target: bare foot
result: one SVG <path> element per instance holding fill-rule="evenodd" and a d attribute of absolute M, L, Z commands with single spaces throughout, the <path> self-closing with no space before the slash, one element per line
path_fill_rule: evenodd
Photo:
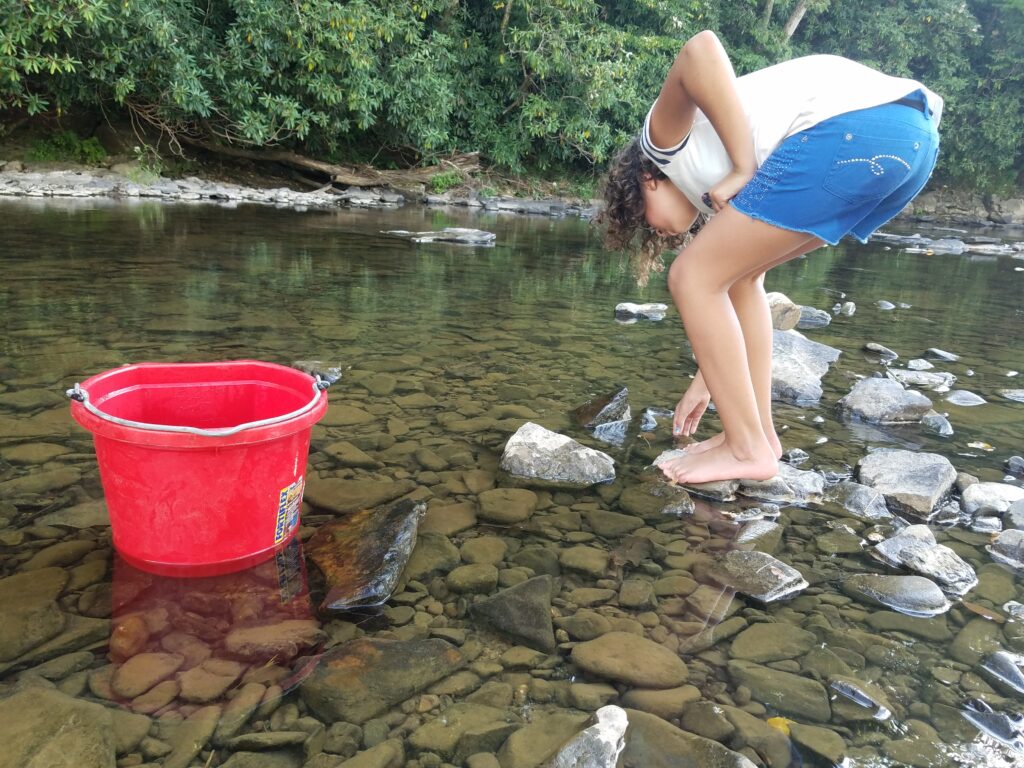
<path fill-rule="evenodd" d="M 724 443 L 725 437 L 724 433 L 720 433 L 710 438 L 684 446 L 683 449 L 687 454 L 694 455 L 703 453 Z M 773 433 L 767 438 L 777 460 L 781 458 L 783 451 L 781 443 L 777 435 Z"/>
<path fill-rule="evenodd" d="M 725 480 L 767 480 L 778 474 L 778 463 L 769 449 L 749 459 L 739 459 L 731 451 L 728 445 L 724 443 L 697 454 L 687 453 L 683 456 L 660 465 L 663 472 L 669 479 L 682 484 L 695 484 Z"/>

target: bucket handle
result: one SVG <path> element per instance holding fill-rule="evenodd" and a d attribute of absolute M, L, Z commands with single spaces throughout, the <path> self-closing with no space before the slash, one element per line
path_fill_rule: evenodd
<path fill-rule="evenodd" d="M 151 431 L 185 433 L 208 437 L 222 437 L 232 435 L 244 430 L 276 424 L 304 415 L 316 407 L 330 383 L 317 374 L 313 383 L 314 396 L 308 403 L 296 410 L 280 416 L 244 423 L 233 427 L 209 429 L 185 426 L 154 424 L 123 419 L 104 412 L 90 402 L 88 392 L 77 383 L 73 388 L 66 390 L 66 396 L 81 403 L 83 407 L 98 418 L 123 426 Z"/>

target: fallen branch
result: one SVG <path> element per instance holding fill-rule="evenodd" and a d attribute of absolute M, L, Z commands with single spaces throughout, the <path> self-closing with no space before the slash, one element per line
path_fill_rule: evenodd
<path fill-rule="evenodd" d="M 438 165 L 400 170 L 381 170 L 366 166 L 355 167 L 338 165 L 310 158 L 288 150 L 249 150 L 181 136 L 181 140 L 190 145 L 218 155 L 261 162 L 272 162 L 317 173 L 327 177 L 334 183 L 360 187 L 389 186 L 399 187 L 428 182 L 434 175 L 446 171 L 454 170 L 466 174 L 480 169 L 479 153 L 458 154 L 442 161 Z"/>

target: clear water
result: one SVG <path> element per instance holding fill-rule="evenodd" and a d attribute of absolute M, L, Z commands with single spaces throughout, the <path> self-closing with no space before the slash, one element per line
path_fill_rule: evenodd
<path fill-rule="evenodd" d="M 81 481 L 31 497 L 0 500 L 8 534 L 0 551 L 0 575 L 9 575 L 47 539 L 32 528 L 36 516 L 102 496 L 89 439 L 72 425 L 66 404 L 52 399 L 77 380 L 128 362 L 253 358 L 283 363 L 316 358 L 349 369 L 330 394 L 333 401 L 405 419 L 411 432 L 403 438 L 435 446 L 450 442 L 468 445 L 483 469 L 491 470 L 502 447 L 492 435 L 450 434 L 432 414 L 401 414 L 389 397 L 375 397 L 357 383 L 374 371 L 389 370 L 404 393 L 441 388 L 442 410 L 473 417 L 509 403 L 530 408 L 542 423 L 587 441 L 567 413 L 593 396 L 628 385 L 634 413 L 648 406 L 673 407 L 695 367 L 674 311 L 662 322 L 616 323 L 611 309 L 620 301 L 670 301 L 662 279 L 641 292 L 586 222 L 434 210 L 298 212 L 268 208 L 36 200 L 0 202 L 0 314 L 5 325 L 0 350 L 0 482 L 67 466 L 81 470 Z M 1024 261 L 1004 257 L 932 256 L 852 243 L 820 251 L 774 270 L 766 285 L 798 302 L 828 310 L 841 301 L 854 301 L 858 311 L 806 336 L 843 350 L 841 359 L 824 378 L 824 398 L 814 407 L 777 406 L 784 447 L 811 454 L 801 469 L 844 470 L 875 446 L 890 445 L 943 454 L 959 469 L 985 480 L 1004 480 L 1003 461 L 1024 451 L 1024 406 L 998 395 L 1000 389 L 1024 389 L 1024 350 L 1020 345 L 1024 298 Z M 883 368 L 862 346 L 871 340 L 898 352 L 897 367 L 933 346 L 961 355 L 959 362 L 935 364 L 988 403 L 966 409 L 932 398 L 956 429 L 948 439 L 915 427 L 881 430 L 838 420 L 834 405 L 858 377 Z M 921 663 L 896 677 L 887 690 L 902 706 L 902 718 L 932 723 L 946 739 L 918 750 L 923 761 L 1024 764 L 1024 753 L 1013 752 L 963 723 L 952 734 L 930 706 L 937 684 L 956 702 L 981 696 L 1003 711 L 1024 712 L 1022 697 L 999 694 L 949 654 L 952 640 L 934 641 L 891 632 Z M 833 519 L 820 512 L 784 509 L 785 539 L 777 556 L 820 566 L 828 573 L 875 569 L 865 554 L 829 556 L 816 552 L 814 539 Z M 497 233 L 496 248 L 414 244 L 382 233 L 391 229 L 432 230 L 445 226 L 473 226 Z M 849 744 L 849 765 L 899 765 L 899 760 L 876 755 L 880 742 L 908 733 L 837 721 L 832 724 Z M 714 550 L 734 532 L 711 504 L 700 504 L 698 517 L 681 524 L 693 550 Z M 648 445 L 618 456 L 623 484 L 638 482 L 649 460 L 672 443 L 664 426 Z M 724 669 L 727 644 L 695 659 L 707 695 L 735 692 Z M 986 536 L 957 529 L 939 535 L 977 568 L 991 565 Z M 752 615 L 800 623 L 807 617 L 782 604 L 750 609 Z M 378 475 L 417 478 L 421 470 L 407 457 L 387 462 Z M 867 610 L 839 599 L 847 626 L 866 630 Z M 957 606 L 942 618 L 954 637 L 976 614 Z M 1001 647 L 1024 653 L 1014 620 L 999 625 Z M 313 466 L 326 468 L 317 444 L 338 435 L 319 426 L 314 434 Z M 861 676 L 884 686 L 891 670 L 868 663 Z M 556 499 L 561 506 L 600 501 L 591 491 Z M 42 443 L 70 448 L 63 456 L 20 451 Z M 64 534 L 94 539 L 109 553 L 104 528 Z M 1024 601 L 1020 575 L 1006 572 L 1015 600 Z M 812 594 L 839 595 L 835 579 L 825 579 Z M 526 541 L 544 539 L 539 532 L 509 530 L 503 534 Z M 996 601 L 968 594 L 973 604 L 1003 614 Z M 503 385 L 517 386 L 515 403 L 500 399 Z M 888 312 L 875 306 L 880 299 L 899 305 Z M 712 413 L 702 426 L 707 434 L 717 425 Z M 933 668 L 951 669 L 937 683 Z M 107 663 L 101 648 L 94 665 Z"/>

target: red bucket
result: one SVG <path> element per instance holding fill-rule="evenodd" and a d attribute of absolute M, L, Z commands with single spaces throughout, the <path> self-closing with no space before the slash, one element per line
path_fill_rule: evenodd
<path fill-rule="evenodd" d="M 114 546 L 131 565 L 159 574 L 199 576 L 240 570 L 268 558 L 292 539 L 297 529 L 312 425 L 322 417 L 327 407 L 326 383 L 301 371 L 267 362 L 243 361 L 189 364 L 135 364 L 98 374 L 70 390 L 72 417 L 92 434 L 111 523 Z"/>

